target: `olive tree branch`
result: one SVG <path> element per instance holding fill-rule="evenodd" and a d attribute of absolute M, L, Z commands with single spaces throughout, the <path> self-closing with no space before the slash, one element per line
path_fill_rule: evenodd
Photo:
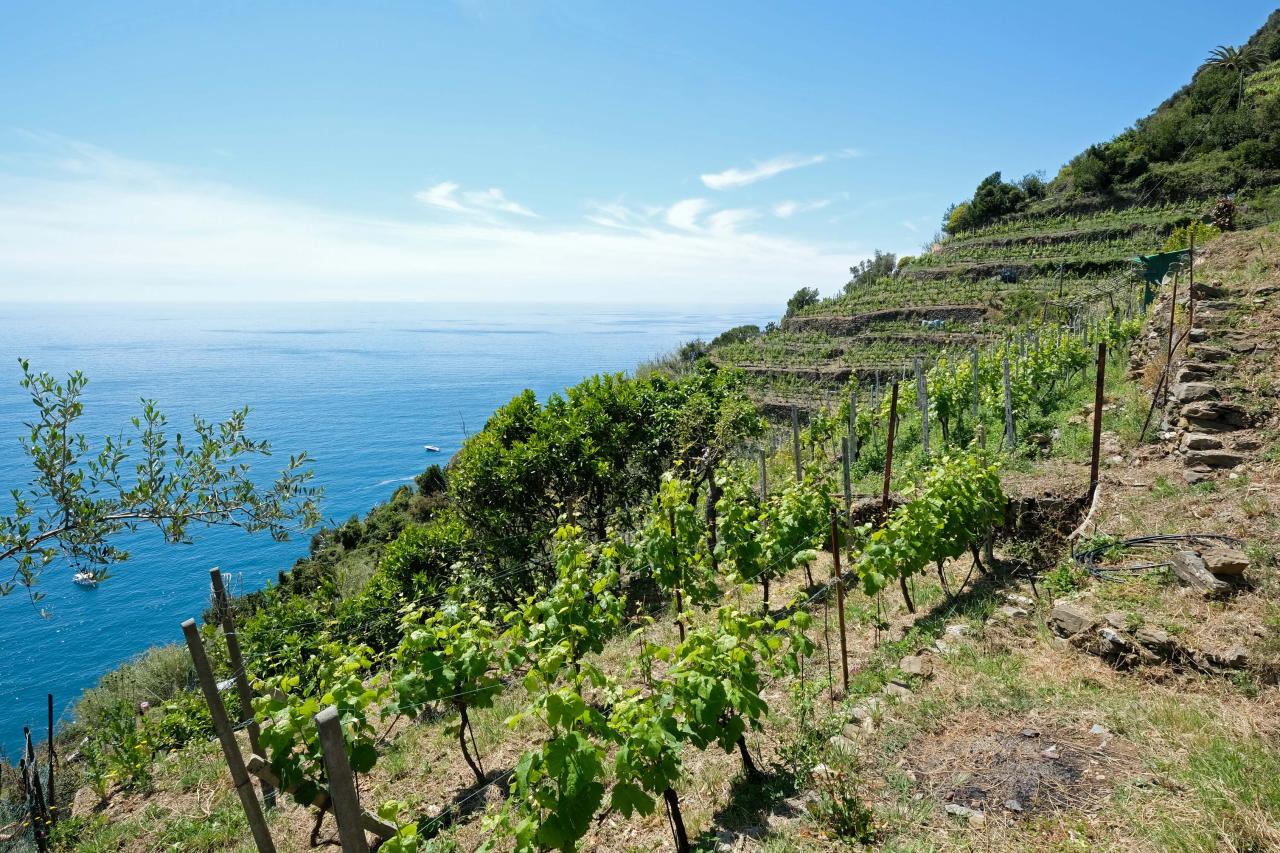
<path fill-rule="evenodd" d="M 113 544 L 116 534 L 137 532 L 142 524 L 154 524 L 169 543 L 187 543 L 189 525 L 236 527 L 251 532 L 266 532 L 278 542 L 287 539 L 291 531 L 318 524 L 320 490 L 312 485 L 311 460 L 305 453 L 293 456 L 271 484 L 263 486 L 251 479 L 250 458 L 271 456 L 270 444 L 246 435 L 247 407 L 235 411 L 222 423 L 193 417 L 194 440 L 188 443 L 179 432 L 169 439 L 167 422 L 154 401 L 142 400 L 142 414 L 132 419 L 135 436 L 106 437 L 97 453 L 91 455 L 88 439 L 73 429 L 83 410 L 81 398 L 87 379 L 77 371 L 61 383 L 48 373 L 34 373 L 22 359 L 22 386 L 28 390 L 37 414 L 21 443 L 35 472 L 26 490 L 12 490 L 13 513 L 0 517 L 0 566 L 11 565 L 9 580 L 0 583 L 0 595 L 10 594 L 20 583 L 36 602 L 43 596 L 34 589 L 43 571 L 60 556 L 72 563 L 105 566 L 127 560 L 130 554 Z M 131 473 L 126 468 L 134 449 L 138 450 Z M 105 568 L 94 569 L 99 580 L 107 576 Z"/>

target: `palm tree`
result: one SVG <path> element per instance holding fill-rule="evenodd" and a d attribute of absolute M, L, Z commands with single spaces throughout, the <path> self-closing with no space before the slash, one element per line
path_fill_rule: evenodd
<path fill-rule="evenodd" d="M 1243 81 L 1247 73 L 1258 70 L 1264 63 L 1263 57 L 1255 47 L 1248 45 L 1238 49 L 1233 46 L 1220 46 L 1213 50 L 1202 66 L 1222 68 L 1230 72 L 1234 72 L 1238 77 L 1238 97 L 1237 108 L 1241 107 L 1243 103 Z"/>

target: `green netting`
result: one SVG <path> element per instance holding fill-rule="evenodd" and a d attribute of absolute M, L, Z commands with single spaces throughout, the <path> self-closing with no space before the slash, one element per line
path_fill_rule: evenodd
<path fill-rule="evenodd" d="M 1153 284 L 1159 284 L 1167 273 L 1172 265 L 1185 259 L 1188 251 L 1186 249 L 1137 257 L 1133 260 L 1143 266 L 1143 276 L 1145 280 Z"/>
<path fill-rule="evenodd" d="M 1159 285 L 1175 263 L 1180 263 L 1187 257 L 1187 249 L 1142 256 L 1133 259 L 1142 269 L 1142 275 L 1145 282 L 1143 296 L 1144 307 L 1150 305 L 1154 298 L 1154 291 L 1152 285 Z"/>

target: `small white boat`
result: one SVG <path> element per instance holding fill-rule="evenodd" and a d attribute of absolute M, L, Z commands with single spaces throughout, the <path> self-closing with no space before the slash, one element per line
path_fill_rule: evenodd
<path fill-rule="evenodd" d="M 440 447 L 430 444 L 425 444 L 424 449 L 430 452 L 440 452 Z"/>
<path fill-rule="evenodd" d="M 91 571 L 79 571 L 73 577 L 73 582 L 79 585 L 89 587 L 95 587 L 99 584 L 99 579 L 95 573 Z"/>

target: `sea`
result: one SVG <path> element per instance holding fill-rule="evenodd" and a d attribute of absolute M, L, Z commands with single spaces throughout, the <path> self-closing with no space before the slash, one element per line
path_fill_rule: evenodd
<path fill-rule="evenodd" d="M 444 464 L 495 409 L 526 388 L 542 399 L 596 372 L 632 372 L 639 363 L 699 337 L 707 339 L 732 326 L 777 319 L 778 306 L 692 307 L 583 304 L 278 304 L 0 303 L 0 514 L 12 513 L 11 489 L 27 489 L 34 471 L 21 443 L 36 410 L 21 385 L 20 357 L 60 378 L 76 370 L 88 377 L 79 427 L 95 450 L 105 435 L 129 434 L 143 399 L 156 400 L 173 435 L 192 436 L 192 416 L 220 421 L 237 408 L 249 405 L 248 434 L 272 442 L 273 457 L 254 460 L 254 476 L 268 481 L 292 453 L 305 451 L 314 458 L 315 484 L 325 489 L 321 508 L 327 524 L 363 514 L 432 463 Z M 22 587 L 0 600 L 0 750 L 16 761 L 25 725 L 40 739 L 46 732 L 46 696 L 53 694 L 57 720 L 65 723 L 78 696 L 112 668 L 154 645 L 181 642 L 180 622 L 200 614 L 209 600 L 208 568 L 219 566 L 234 594 L 259 589 L 307 551 L 310 534 L 304 531 L 284 543 L 235 530 L 193 528 L 191 544 L 166 544 L 154 530 L 123 536 L 116 543 L 131 553 L 96 589 L 76 586 L 66 563 L 49 565 L 37 588 L 45 597 L 35 604 Z M 6 581 L 13 567 L 0 564 Z"/>

